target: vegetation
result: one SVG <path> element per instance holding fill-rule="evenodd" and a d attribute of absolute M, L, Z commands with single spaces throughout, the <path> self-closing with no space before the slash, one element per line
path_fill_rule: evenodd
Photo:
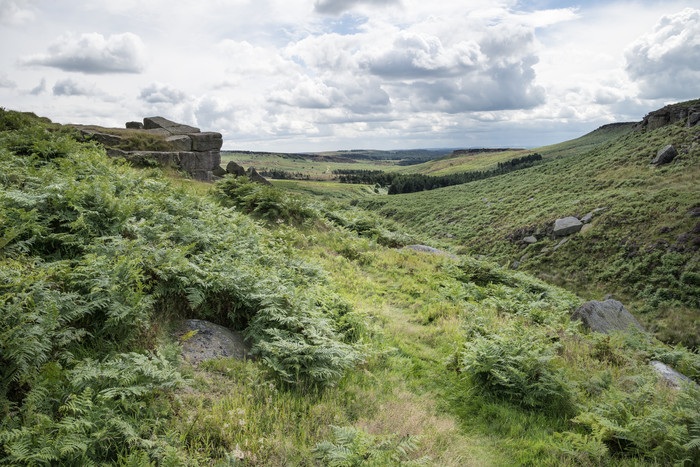
<path fill-rule="evenodd" d="M 697 144 L 700 128 L 687 128 L 679 123 L 648 132 L 628 133 L 600 145 L 594 150 L 571 157 L 559 157 L 537 166 L 464 185 L 415 194 L 367 198 L 359 202 L 361 206 L 393 218 L 439 243 L 458 245 L 461 253 L 486 255 L 503 265 L 516 264 L 550 282 L 564 286 L 591 300 L 613 292 L 646 322 L 647 326 L 664 340 L 696 347 L 700 344 L 697 316 L 700 294 L 698 249 L 700 233 L 695 213 L 698 207 L 698 187 L 700 148 Z M 595 213 L 590 230 L 574 236 L 554 251 L 561 239 L 551 235 L 555 219 L 570 216 L 582 216 L 599 208 L 604 209 Z M 660 168 L 650 168 L 649 163 L 659 148 L 672 143 L 682 152 L 675 163 Z M 532 234 L 539 240 L 534 245 L 524 244 L 523 238 Z"/>
<path fill-rule="evenodd" d="M 542 156 L 536 152 L 528 155 L 497 163 L 497 167 L 491 170 L 456 173 L 451 175 L 433 176 L 418 174 L 403 174 L 395 172 L 384 172 L 376 170 L 346 170 L 338 169 L 332 172 L 338 174 L 340 183 L 356 183 L 388 187 L 388 194 L 411 193 L 467 183 L 492 177 L 530 166 L 534 163 L 542 160 Z"/>
<path fill-rule="evenodd" d="M 694 465 L 700 462 L 700 389 L 690 384 L 676 391 L 659 380 L 647 363 L 659 360 L 700 382 L 700 356 L 681 345 L 669 346 L 644 333 L 590 334 L 568 317 L 583 300 L 573 293 L 522 272 L 469 256 L 432 255 L 398 247 L 424 241 L 385 218 L 391 207 L 398 219 L 405 199 L 414 202 L 418 215 L 425 216 L 420 198 L 476 190 L 481 200 L 487 183 L 500 188 L 529 171 L 541 184 L 549 170 L 577 168 L 563 159 L 463 186 L 410 195 L 368 198 L 386 202 L 377 213 L 364 210 L 357 201 L 330 200 L 338 188 L 316 183 L 312 189 L 333 194 L 322 200 L 228 176 L 213 186 L 166 177 L 159 169 L 135 170 L 124 161 L 110 160 L 96 144 L 77 141 L 75 131 L 27 115 L 3 110 L 0 118 L 0 308 L 0 463 L 11 465 L 578 465 Z M 253 344 L 256 360 L 219 359 L 192 366 L 179 359 L 179 339 L 171 332 L 180 319 L 197 317 L 244 331 Z M 692 152 L 681 157 L 680 167 L 692 178 Z M 619 159 L 616 166 L 615 181 L 628 167 Z M 611 205 L 597 218 L 622 212 Z M 682 194 L 674 197 L 680 210 L 687 207 Z M 426 233 L 415 221 L 406 223 Z M 661 174 L 675 176 L 673 167 Z"/>

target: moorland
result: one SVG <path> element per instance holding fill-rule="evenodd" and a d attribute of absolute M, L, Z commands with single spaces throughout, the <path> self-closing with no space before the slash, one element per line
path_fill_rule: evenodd
<path fill-rule="evenodd" d="M 700 125 L 689 126 L 687 118 L 653 128 L 638 123 L 609 125 L 571 141 L 535 149 L 394 152 L 366 151 L 311 155 L 222 153 L 222 161 L 291 173 L 269 186 L 228 175 L 212 184 L 192 180 L 170 167 L 133 167 L 129 161 L 107 157 L 103 145 L 87 140 L 75 129 L 29 113 L 0 109 L 0 463 L 10 465 L 696 465 L 700 460 L 700 358 L 698 354 Z M 224 358 L 193 365 L 181 358 L 183 338 L 174 331 L 184 318 L 205 319 L 243 332 L 252 347 L 252 359 Z M 340 183 L 334 170 L 383 171 L 407 177 L 489 172 L 464 184 L 391 195 L 387 185 Z M 612 293 L 647 329 L 606 334 L 589 331 L 570 316 L 583 302 Z M 593 214 L 585 230 L 562 239 L 552 234 L 556 218 Z M 650 361 L 661 361 L 695 381 L 676 387 L 667 384 L 651 369 Z M 650 167 L 655 152 L 671 143 L 680 151 L 672 164 Z M 430 254 L 403 247 L 418 244 L 439 248 L 450 254 Z M 522 164 L 506 163 L 536 153 L 542 158 Z"/>

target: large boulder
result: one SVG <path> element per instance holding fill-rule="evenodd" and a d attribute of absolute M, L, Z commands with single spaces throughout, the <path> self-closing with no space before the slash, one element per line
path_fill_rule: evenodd
<path fill-rule="evenodd" d="M 187 172 L 193 174 L 198 171 L 212 171 L 220 165 L 221 160 L 219 151 L 196 152 L 192 151 L 184 151 L 179 153 L 180 157 L 180 167 Z"/>
<path fill-rule="evenodd" d="M 126 139 L 122 137 L 115 135 L 100 132 L 95 130 L 87 129 L 80 130 L 82 135 L 87 138 L 96 141 L 104 146 L 109 147 L 117 146 L 122 143 L 126 141 Z"/>
<path fill-rule="evenodd" d="M 668 145 L 658 151 L 656 157 L 652 160 L 650 164 L 655 166 L 666 164 L 671 162 L 679 154 L 673 145 Z"/>
<path fill-rule="evenodd" d="M 553 234 L 556 236 L 566 236 L 577 232 L 581 229 L 583 224 L 575 217 L 571 216 L 566 218 L 556 219 Z"/>
<path fill-rule="evenodd" d="M 200 129 L 198 128 L 178 123 L 159 116 L 147 117 L 143 119 L 144 128 L 147 130 L 161 129 L 166 131 L 171 135 L 181 135 L 193 133 L 199 133 Z"/>
<path fill-rule="evenodd" d="M 181 151 L 192 151 L 192 141 L 189 136 L 185 135 L 174 135 L 166 138 L 166 142 L 170 143 L 176 150 Z"/>
<path fill-rule="evenodd" d="M 617 331 L 628 331 L 631 326 L 641 331 L 644 331 L 643 327 L 625 307 L 617 300 L 608 299 L 604 301 L 590 301 L 583 304 L 571 315 L 571 320 L 579 320 L 583 322 L 584 327 L 593 331 L 607 334 Z"/>
<path fill-rule="evenodd" d="M 694 126 L 700 123 L 700 112 L 694 112 L 689 115 L 687 125 L 689 128 Z"/>
<path fill-rule="evenodd" d="M 239 176 L 244 176 L 245 174 L 245 170 L 243 167 L 232 161 L 231 161 L 227 164 L 226 168 L 226 172 L 234 175 L 238 177 Z"/>
<path fill-rule="evenodd" d="M 696 385 L 691 379 L 675 370 L 667 365 L 659 361 L 652 360 L 649 363 L 652 368 L 667 385 L 675 389 L 681 389 L 683 384 L 689 384 Z"/>
<path fill-rule="evenodd" d="M 272 183 L 259 174 L 258 173 L 253 167 L 249 167 L 249 168 L 246 173 L 247 177 L 252 181 L 266 185 L 272 186 Z"/>
<path fill-rule="evenodd" d="M 193 364 L 198 364 L 206 360 L 232 357 L 241 360 L 249 357 L 251 347 L 240 332 L 232 331 L 225 327 L 204 320 L 190 319 L 184 321 L 179 328 L 177 333 L 180 339 L 184 359 Z"/>
<path fill-rule="evenodd" d="M 143 122 L 131 121 L 130 122 L 126 122 L 125 127 L 128 129 L 143 129 L 144 127 Z"/>
<path fill-rule="evenodd" d="M 215 132 L 202 132 L 188 135 L 191 140 L 192 146 L 192 150 L 197 151 L 219 151 L 222 146 L 223 142 L 221 133 Z"/>

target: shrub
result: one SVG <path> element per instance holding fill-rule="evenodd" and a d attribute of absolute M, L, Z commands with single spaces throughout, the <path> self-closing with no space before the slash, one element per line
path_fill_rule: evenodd
<path fill-rule="evenodd" d="M 555 410 L 568 409 L 572 401 L 570 383 L 557 365 L 556 347 L 541 329 L 529 328 L 516 321 L 497 329 L 484 332 L 483 329 L 476 333 L 464 344 L 459 361 L 461 371 L 465 372 L 474 386 L 483 392 L 529 408 Z"/>

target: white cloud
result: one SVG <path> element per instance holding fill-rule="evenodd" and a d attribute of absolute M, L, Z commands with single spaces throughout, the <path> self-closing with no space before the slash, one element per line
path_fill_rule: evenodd
<path fill-rule="evenodd" d="M 26 65 L 38 65 L 57 68 L 66 71 L 72 71 L 93 74 L 120 73 L 139 73 L 145 69 L 146 61 L 145 46 L 139 37 L 132 33 L 115 34 L 106 38 L 100 33 L 86 33 L 77 37 L 72 34 L 62 35 L 50 45 L 47 54 L 40 54 L 27 57 L 21 62 Z"/>
<path fill-rule="evenodd" d="M 94 85 L 88 85 L 70 78 L 66 78 L 58 81 L 53 85 L 52 91 L 54 96 L 93 96 L 100 94 L 96 89 Z"/>
<path fill-rule="evenodd" d="M 7 75 L 6 73 L 0 73 L 0 88 L 14 88 L 17 86 L 15 81 L 11 80 Z"/>
<path fill-rule="evenodd" d="M 315 5 L 315 11 L 322 14 L 338 15 L 344 12 L 352 9 L 359 5 L 380 6 L 385 6 L 395 4 L 399 4 L 401 0 L 316 0 Z"/>
<path fill-rule="evenodd" d="M 626 69 L 631 78 L 639 84 L 643 97 L 654 99 L 659 98 L 698 97 L 700 93 L 700 10 L 688 8 L 678 13 L 664 16 L 657 22 L 652 31 L 637 40 L 625 51 Z"/>
<path fill-rule="evenodd" d="M 36 96 L 42 94 L 46 89 L 46 79 L 42 78 L 40 82 L 36 87 L 32 88 L 29 92 L 29 94 Z"/>
<path fill-rule="evenodd" d="M 34 19 L 34 13 L 32 9 L 27 7 L 29 3 L 27 0 L 0 0 L 0 23 L 17 26 L 30 22 Z"/>
<path fill-rule="evenodd" d="M 186 93 L 167 84 L 160 83 L 156 82 L 142 89 L 138 97 L 144 101 L 153 104 L 161 104 L 165 103 L 174 104 L 178 104 L 182 102 L 186 99 Z"/>

